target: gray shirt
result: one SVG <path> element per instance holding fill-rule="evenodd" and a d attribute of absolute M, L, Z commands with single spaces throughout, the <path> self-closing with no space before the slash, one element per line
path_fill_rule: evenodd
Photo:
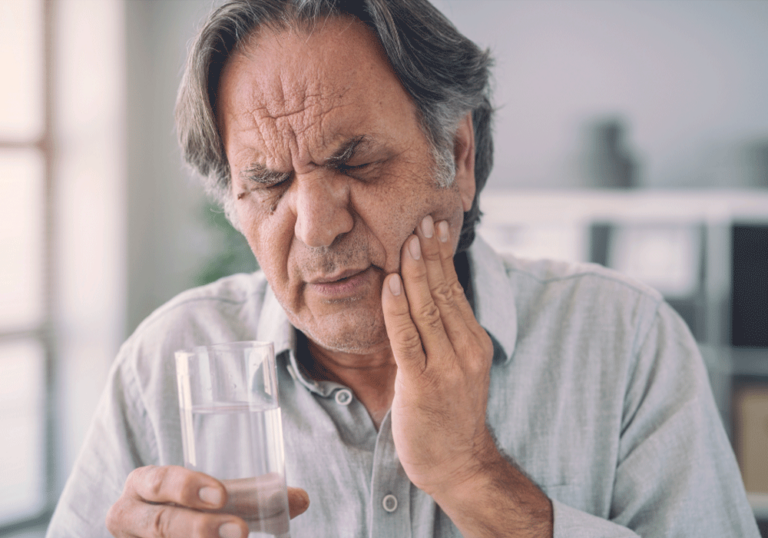
<path fill-rule="evenodd" d="M 469 253 L 476 316 L 495 342 L 487 416 L 500 445 L 553 501 L 555 537 L 759 537 L 738 469 L 714 403 L 703 362 L 686 326 L 657 292 L 597 266 L 544 261 L 503 260 L 478 238 Z M 342 385 L 308 379 L 296 359 L 296 334 L 262 274 L 234 276 L 181 294 L 150 316 L 121 348 L 83 448 L 49 527 L 48 537 L 109 537 L 104 521 L 108 508 L 119 498 L 129 471 L 144 464 L 183 464 L 173 351 L 198 345 L 241 340 L 274 340 L 277 354 L 288 484 L 306 489 L 312 501 L 307 512 L 291 522 L 292 537 L 457 537 L 461 534 L 430 497 L 411 484 L 398 461 L 388 415 L 377 432 L 363 405 Z"/>

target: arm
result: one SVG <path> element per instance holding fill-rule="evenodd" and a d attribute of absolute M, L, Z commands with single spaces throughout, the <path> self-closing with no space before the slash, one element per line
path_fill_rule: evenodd
<path fill-rule="evenodd" d="M 644 536 L 725 536 L 760 537 L 753 514 L 747 501 L 739 470 L 712 396 L 707 373 L 695 342 L 685 324 L 668 304 L 662 303 L 638 348 L 626 387 L 615 482 L 611 507 L 611 520 Z"/>

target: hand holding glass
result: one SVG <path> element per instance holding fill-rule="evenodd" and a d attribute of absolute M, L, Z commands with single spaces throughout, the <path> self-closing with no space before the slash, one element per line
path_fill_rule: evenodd
<path fill-rule="evenodd" d="M 226 486 L 228 502 L 221 511 L 242 517 L 248 524 L 251 538 L 266 536 L 289 537 L 289 511 L 284 469 L 284 453 L 273 344 L 264 342 L 237 342 L 177 351 L 175 355 L 185 467 L 217 478 Z"/>

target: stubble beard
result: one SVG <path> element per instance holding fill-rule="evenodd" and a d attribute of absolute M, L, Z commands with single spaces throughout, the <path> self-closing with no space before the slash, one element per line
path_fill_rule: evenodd
<path fill-rule="evenodd" d="M 367 354 L 379 352 L 389 346 L 380 298 L 381 289 L 369 291 L 376 297 L 371 301 L 369 296 L 342 299 L 331 302 L 341 310 L 322 321 L 314 317 L 309 320 L 302 320 L 299 315 L 282 304 L 292 324 L 317 345 L 329 351 L 351 354 Z M 331 246 L 308 249 L 307 255 L 297 267 L 299 275 L 330 274 L 351 267 L 370 266 L 373 262 L 369 254 L 370 250 L 365 238 L 352 234 L 341 238 Z M 378 266 L 374 265 L 373 270 L 383 272 Z"/>

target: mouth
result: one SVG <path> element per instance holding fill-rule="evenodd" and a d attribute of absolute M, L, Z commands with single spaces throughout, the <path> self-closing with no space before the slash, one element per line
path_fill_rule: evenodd
<path fill-rule="evenodd" d="M 365 268 L 350 269 L 331 275 L 315 278 L 307 282 L 307 288 L 313 293 L 319 296 L 326 301 L 343 300 L 349 300 L 363 295 L 368 289 L 375 279 L 375 271 L 372 265 Z"/>
<path fill-rule="evenodd" d="M 333 275 L 319 277 L 308 281 L 308 284 L 315 285 L 336 284 L 351 279 L 360 274 L 370 269 L 370 266 L 362 269 L 348 269 Z"/>

